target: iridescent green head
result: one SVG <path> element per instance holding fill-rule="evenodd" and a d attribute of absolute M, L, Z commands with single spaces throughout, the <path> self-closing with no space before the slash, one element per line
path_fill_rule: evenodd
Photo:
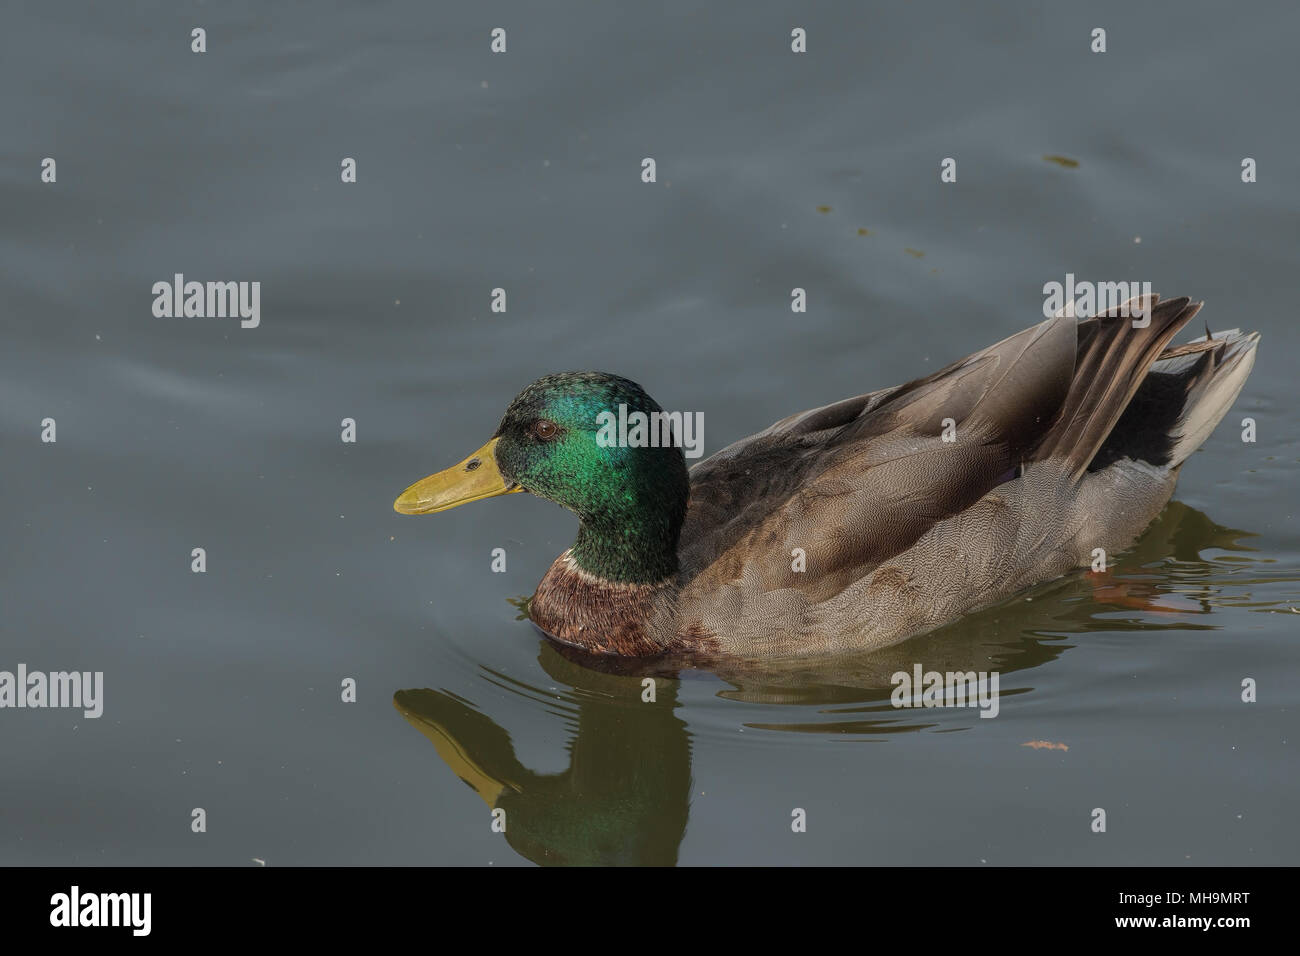
<path fill-rule="evenodd" d="M 526 491 L 560 504 L 577 514 L 582 524 L 572 553 L 580 568 L 612 581 L 644 583 L 662 581 L 677 571 L 676 544 L 689 496 L 689 482 L 682 449 L 671 443 L 628 441 L 625 423 L 639 411 L 646 417 L 663 410 L 637 383 L 608 373 L 573 372 L 548 375 L 527 386 L 510 404 L 490 442 L 463 462 L 413 485 L 394 503 L 398 512 L 413 514 L 441 511 L 469 501 L 515 491 Z"/>

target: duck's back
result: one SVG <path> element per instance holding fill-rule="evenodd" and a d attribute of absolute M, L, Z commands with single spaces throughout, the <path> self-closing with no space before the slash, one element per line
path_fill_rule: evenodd
<path fill-rule="evenodd" d="M 1145 326 L 1128 317 L 1143 304 L 1136 301 L 1098 318 L 1052 318 L 922 379 L 795 415 L 702 461 L 691 471 L 691 500 L 679 547 L 683 584 L 677 602 L 678 632 L 728 654 L 762 656 L 884 646 L 938 626 L 959 615 L 1090 562 L 1096 547 L 1111 553 L 1127 546 L 1168 501 L 1181 463 L 1207 436 L 1238 394 L 1251 368 L 1257 336 L 1227 333 L 1169 350 L 1168 342 L 1200 307 L 1184 298 L 1156 303 L 1152 298 Z"/>

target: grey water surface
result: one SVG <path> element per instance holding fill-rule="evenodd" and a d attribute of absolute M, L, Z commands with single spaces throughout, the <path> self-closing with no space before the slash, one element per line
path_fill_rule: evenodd
<path fill-rule="evenodd" d="M 1228 4 L 668 3 L 65 3 L 10 5 L 0 16 L 0 322 L 0 669 L 103 672 L 103 711 L 0 708 L 0 864 L 492 864 L 583 862 L 833 864 L 1276 864 L 1297 862 L 1300 544 L 1295 514 L 1300 144 L 1295 107 L 1300 7 Z M 577 528 L 567 511 L 521 494 L 418 519 L 394 514 L 391 501 L 409 483 L 478 449 L 520 387 L 547 371 L 602 368 L 636 379 L 667 408 L 704 412 L 706 453 L 802 409 L 917 377 L 1042 319 L 1044 283 L 1149 280 L 1158 293 L 1203 298 L 1208 325 L 1261 331 L 1259 361 L 1234 410 L 1184 469 L 1175 501 L 1106 576 L 1072 576 L 877 655 L 744 675 L 688 672 L 643 703 L 641 679 L 571 662 L 539 638 L 517 608 Z M 891 674 L 923 667 L 1000 672 L 1000 710 L 891 708 Z M 260 282 L 260 319 L 155 317 L 153 286 L 179 273 L 192 280 Z M 808 312 L 791 312 L 792 288 L 807 289 Z M 490 807 L 506 810 L 507 833 L 493 832 Z M 807 53 L 791 52 L 793 28 L 807 30 Z M 958 181 L 940 183 L 940 161 L 952 157 Z M 506 53 L 489 49 L 494 27 L 506 29 Z M 641 182 L 643 158 L 656 159 L 657 182 Z M 191 51 L 193 28 L 206 29 L 206 53 Z"/>

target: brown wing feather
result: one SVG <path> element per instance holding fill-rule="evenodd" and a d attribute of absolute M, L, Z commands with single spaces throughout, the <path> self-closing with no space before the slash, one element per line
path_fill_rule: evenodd
<path fill-rule="evenodd" d="M 1070 392 L 1076 356 L 1076 319 L 1056 318 L 1035 326 L 919 380 L 795 415 L 715 455 L 691 469 L 691 501 L 679 549 L 686 578 L 701 593 L 757 574 L 760 589 L 797 588 L 819 601 L 906 548 L 938 520 L 967 508 L 1007 476 L 1043 440 Z M 810 574 L 791 570 L 791 550 L 803 548 Z M 941 440 L 943 419 L 955 420 L 957 441 Z"/>

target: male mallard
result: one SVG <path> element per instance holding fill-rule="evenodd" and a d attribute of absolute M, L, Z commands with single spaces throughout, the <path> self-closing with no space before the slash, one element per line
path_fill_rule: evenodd
<path fill-rule="evenodd" d="M 587 372 L 548 374 L 514 398 L 490 441 L 463 462 L 411 485 L 394 503 L 398 512 L 421 515 L 500 494 L 526 490 L 570 509 L 581 519 L 576 542 L 551 565 L 532 598 L 529 616 L 551 639 L 595 653 L 642 657 L 664 654 L 699 660 L 818 654 L 890 645 L 1127 547 L 1169 500 L 1181 465 L 1205 440 L 1239 394 L 1253 365 L 1258 333 L 1221 332 L 1175 348 L 1167 344 L 1201 304 L 1148 296 L 1084 321 L 1060 314 L 925 377 L 791 416 L 687 469 L 681 447 L 609 447 L 597 440 L 599 412 L 662 412 L 639 385 L 615 375 Z"/>

